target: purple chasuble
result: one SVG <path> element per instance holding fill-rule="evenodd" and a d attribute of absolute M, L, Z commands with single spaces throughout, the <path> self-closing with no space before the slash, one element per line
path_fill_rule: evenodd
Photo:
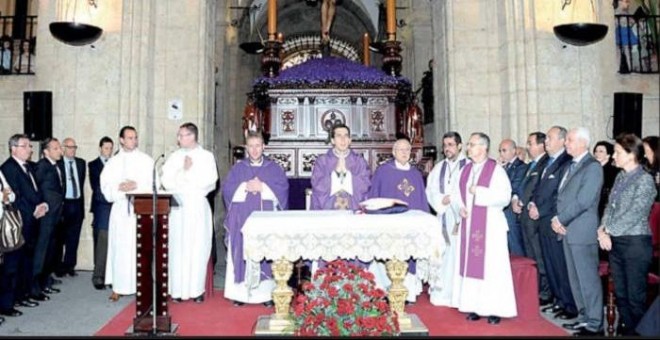
<path fill-rule="evenodd" d="M 408 203 L 410 209 L 415 209 L 429 212 L 429 207 L 424 189 L 424 181 L 422 175 L 416 167 L 412 166 L 407 170 L 402 170 L 397 168 L 394 160 L 388 160 L 377 168 L 372 179 L 368 198 L 394 198 L 399 199 Z"/>
<path fill-rule="evenodd" d="M 331 186 L 331 175 L 334 171 L 338 161 L 338 157 L 334 154 L 332 148 L 325 154 L 319 156 L 315 162 L 312 173 L 311 182 L 312 187 L 311 210 L 336 210 L 342 208 L 337 208 L 336 204 L 341 201 L 348 203 L 344 209 L 358 210 L 359 203 L 366 199 L 370 184 L 370 172 L 369 167 L 365 159 L 360 155 L 350 149 L 346 159 L 346 169 L 351 172 L 352 178 L 352 196 L 343 191 L 330 196 Z"/>
<path fill-rule="evenodd" d="M 427 212 L 430 210 L 424 189 L 424 179 L 418 169 L 412 166 L 407 170 L 397 169 L 394 159 L 390 159 L 378 167 L 375 172 L 371 182 L 371 186 L 368 197 L 371 198 L 396 198 L 408 203 L 410 209 L 415 209 Z M 412 274 L 416 274 L 416 262 L 413 260 L 408 260 L 408 271 Z"/>
<path fill-rule="evenodd" d="M 466 260 L 466 241 L 467 219 L 463 218 L 461 225 L 461 236 L 460 263 L 459 274 L 464 277 L 471 277 L 477 279 L 483 279 L 484 275 L 485 252 L 487 217 L 487 211 L 488 207 L 476 205 L 473 194 L 473 199 L 471 212 L 470 237 L 469 253 Z M 485 162 L 476 186 L 489 187 L 492 176 L 497 165 L 496 161 L 489 158 Z M 476 164 L 470 162 L 462 171 L 459 185 L 462 199 L 465 206 L 467 207 L 466 197 L 468 188 L 467 183 L 469 177 L 472 169 Z"/>
<path fill-rule="evenodd" d="M 261 200 L 261 193 L 248 193 L 245 202 L 231 202 L 235 192 L 242 183 L 257 177 L 269 187 L 275 195 L 279 203 L 278 210 L 286 210 L 288 206 L 288 179 L 280 166 L 264 157 L 262 166 L 250 166 L 250 162 L 247 158 L 235 164 L 223 182 L 223 200 L 227 211 L 224 223 L 226 229 L 225 244 L 231 243 L 231 248 L 234 271 L 235 283 L 244 282 L 246 264 L 243 254 L 243 241 L 242 228 L 249 215 L 254 211 L 273 211 L 274 202 L 270 200 Z M 261 280 L 272 277 L 271 267 L 267 261 L 261 261 Z"/>

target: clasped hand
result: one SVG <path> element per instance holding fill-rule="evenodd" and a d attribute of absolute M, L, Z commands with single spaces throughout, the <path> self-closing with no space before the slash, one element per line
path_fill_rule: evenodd
<path fill-rule="evenodd" d="M 551 226 L 554 232 L 560 235 L 566 235 L 567 232 L 566 227 L 559 222 L 558 217 L 557 219 L 556 217 L 551 220 Z"/>
<path fill-rule="evenodd" d="M 258 177 L 256 177 L 246 182 L 246 191 L 256 194 L 257 192 L 261 192 L 263 187 L 262 183 Z"/>
<path fill-rule="evenodd" d="M 119 190 L 123 192 L 128 192 L 136 189 L 137 188 L 137 184 L 135 181 L 131 180 L 127 180 L 119 184 Z"/>
<path fill-rule="evenodd" d="M 340 172 L 338 173 L 343 173 L 347 172 L 345 158 L 340 157 L 336 166 L 335 171 Z"/>
<path fill-rule="evenodd" d="M 189 156 L 185 156 L 184 161 L 184 170 L 189 170 L 192 166 L 193 163 L 191 157 Z"/>

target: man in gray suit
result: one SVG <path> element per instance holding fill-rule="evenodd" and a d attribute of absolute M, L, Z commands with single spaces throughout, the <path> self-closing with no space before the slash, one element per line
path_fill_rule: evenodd
<path fill-rule="evenodd" d="M 599 260 L 598 255 L 597 230 L 598 226 L 598 205 L 603 179 L 603 170 L 599 163 L 588 153 L 590 140 L 588 129 L 582 128 L 576 128 L 569 131 L 565 144 L 566 150 L 573 158 L 559 185 L 557 200 L 557 215 L 552 218 L 551 223 L 552 228 L 557 234 L 558 239 L 563 238 L 563 247 L 571 290 L 578 310 L 578 317 L 576 323 L 566 324 L 563 327 L 579 331 L 575 335 L 584 336 L 602 335 L 603 315 L 602 289 L 598 271 Z"/>

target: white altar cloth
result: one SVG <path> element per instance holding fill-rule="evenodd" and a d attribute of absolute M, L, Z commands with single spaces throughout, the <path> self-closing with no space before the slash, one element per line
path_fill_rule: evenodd
<path fill-rule="evenodd" d="M 441 224 L 435 216 L 419 210 L 410 210 L 404 213 L 384 215 L 366 214 L 356 214 L 350 211 L 256 211 L 251 214 L 243 226 L 244 254 L 250 274 L 246 274 L 246 280 L 251 281 L 259 275 L 249 268 L 257 269 L 259 261 L 265 259 L 272 260 L 285 259 L 292 262 L 302 259 L 315 260 L 320 258 L 329 261 L 339 258 L 350 259 L 357 258 L 363 261 L 395 259 L 402 260 L 417 259 L 417 277 L 435 287 L 439 285 L 437 278 L 445 245 L 442 237 Z"/>

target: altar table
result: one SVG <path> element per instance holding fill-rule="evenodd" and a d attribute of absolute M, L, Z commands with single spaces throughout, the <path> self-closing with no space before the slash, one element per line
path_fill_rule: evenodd
<path fill-rule="evenodd" d="M 350 211 L 329 211 L 263 211 L 253 212 L 243 226 L 244 254 L 247 264 L 246 279 L 248 286 L 257 285 L 259 277 L 259 261 L 265 259 L 272 260 L 273 275 L 277 285 L 273 292 L 273 300 L 275 304 L 275 313 L 270 320 L 271 329 L 284 329 L 290 326 L 289 309 L 293 292 L 286 284 L 293 270 L 292 262 L 302 259 L 311 260 L 322 259 L 330 261 L 338 258 L 351 259 L 357 258 L 363 261 L 377 260 L 387 260 L 387 268 L 392 284 L 389 289 L 388 296 L 392 310 L 398 312 L 400 325 L 404 327 L 411 322 L 409 316 L 404 313 L 404 307 L 407 290 L 403 285 L 403 280 L 407 271 L 407 261 L 410 257 L 417 259 L 416 276 L 432 285 L 437 284 L 437 278 L 445 245 L 442 235 L 440 222 L 436 217 L 428 213 L 416 210 L 411 210 L 404 213 L 387 215 L 357 214 Z"/>

